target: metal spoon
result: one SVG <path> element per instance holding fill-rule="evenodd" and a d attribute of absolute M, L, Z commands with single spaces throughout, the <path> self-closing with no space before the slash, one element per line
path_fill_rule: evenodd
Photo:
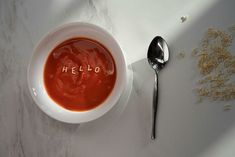
<path fill-rule="evenodd" d="M 155 73 L 155 80 L 153 97 L 152 120 L 152 133 L 151 138 L 153 141 L 156 137 L 156 120 L 158 104 L 158 73 L 165 65 L 168 62 L 169 58 L 169 51 L 168 46 L 166 42 L 162 37 L 158 36 L 156 36 L 151 42 L 149 46 L 147 55 L 148 61 L 151 67 L 154 69 Z"/>

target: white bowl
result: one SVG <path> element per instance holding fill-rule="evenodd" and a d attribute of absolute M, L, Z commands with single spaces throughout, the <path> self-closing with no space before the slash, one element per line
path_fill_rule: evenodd
<path fill-rule="evenodd" d="M 46 35 L 39 43 L 34 50 L 31 60 L 28 67 L 27 76 L 28 86 L 31 94 L 38 107 L 48 115 L 53 118 L 63 122 L 72 123 L 81 123 L 90 121 L 96 119 L 100 117 L 110 110 L 117 102 L 121 95 L 127 82 L 126 77 L 126 63 L 121 49 L 116 41 L 108 32 L 101 28 L 95 25 L 86 23 L 76 22 L 63 25 L 55 29 L 51 32 Z M 116 80 L 113 90 L 105 101 L 97 107 L 93 109 L 86 111 L 71 111 L 64 108 L 54 102 L 47 93 L 47 92 L 44 86 L 43 74 L 44 70 L 44 66 L 48 56 L 52 50 L 54 48 L 61 43 L 66 40 L 75 37 L 85 37 L 96 40 L 104 45 L 111 53 L 114 59 L 116 66 L 117 73 Z"/>

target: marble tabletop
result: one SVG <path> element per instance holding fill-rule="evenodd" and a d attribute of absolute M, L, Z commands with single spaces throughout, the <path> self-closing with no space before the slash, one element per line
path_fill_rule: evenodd
<path fill-rule="evenodd" d="M 229 112 L 222 111 L 224 103 L 205 101 L 199 104 L 195 103 L 197 99 L 192 91 L 196 76 L 193 61 L 189 56 L 193 48 L 197 46 L 203 34 L 208 27 L 212 26 L 223 29 L 235 24 L 235 18 L 234 13 L 235 1 L 231 0 L 197 0 L 193 1 L 183 0 L 127 0 L 16 0 L 0 0 L 0 157 L 121 157 L 212 157 L 235 157 L 235 112 L 234 105 Z M 81 21 L 95 24 L 105 29 L 113 35 L 122 48 L 133 74 L 133 80 L 131 84 L 130 95 L 121 103 L 125 107 L 119 112 L 114 112 L 115 108 L 99 119 L 92 122 L 81 124 L 66 124 L 50 118 L 37 107 L 32 98 L 27 87 L 26 71 L 29 60 L 37 43 L 47 32 L 60 25 L 75 21 Z M 145 58 L 149 43 L 157 34 L 164 37 L 168 43 L 171 51 L 170 62 L 159 75 L 160 93 L 157 138 L 156 142 L 150 139 L 152 96 L 154 74 Z M 179 52 L 184 52 L 187 56 L 180 60 L 176 58 Z M 182 23 L 181 16 L 186 16 L 187 20 Z"/>

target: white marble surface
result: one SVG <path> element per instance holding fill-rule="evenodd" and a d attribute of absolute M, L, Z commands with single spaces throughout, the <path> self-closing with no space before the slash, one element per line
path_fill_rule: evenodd
<path fill-rule="evenodd" d="M 0 157 L 111 157 L 157 157 L 222 157 L 235 157 L 235 108 L 228 112 L 223 112 L 223 103 L 207 102 L 196 104 L 196 99 L 192 91 L 196 77 L 193 60 L 189 57 L 192 49 L 197 46 L 203 33 L 210 25 L 222 29 L 235 24 L 235 1 L 231 0 L 197 0 L 193 1 L 181 0 L 128 0 L 46 0 L 0 0 Z M 43 35 L 57 26 L 72 21 L 82 21 L 96 24 L 106 29 L 117 39 L 124 51 L 127 58 L 133 69 L 134 77 L 133 87 L 126 106 L 120 114 L 114 115 L 112 111 L 100 119 L 89 123 L 78 125 L 65 124 L 52 119 L 43 113 L 35 104 L 30 96 L 27 86 L 26 77 L 26 68 L 34 47 Z M 171 59 L 168 65 L 160 74 L 160 93 L 157 140 L 152 142 L 150 139 L 151 111 L 153 76 L 153 71 L 149 67 L 145 58 L 148 45 L 155 35 L 161 35 L 168 41 L 171 51 Z M 186 58 L 179 60 L 175 57 L 183 50 L 186 54 Z M 183 14 L 188 16 L 187 22 L 181 23 L 180 18 Z"/>

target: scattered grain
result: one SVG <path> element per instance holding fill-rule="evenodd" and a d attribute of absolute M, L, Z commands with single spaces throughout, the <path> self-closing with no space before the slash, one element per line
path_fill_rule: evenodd
<path fill-rule="evenodd" d="M 223 111 L 230 111 L 232 109 L 232 105 L 230 104 L 225 104 L 223 109 L 225 110 Z"/>
<path fill-rule="evenodd" d="M 203 37 L 201 45 L 197 48 L 193 50 L 192 55 L 196 58 L 198 70 L 200 71 L 201 79 L 198 80 L 196 90 L 197 95 L 201 98 L 209 98 L 213 100 L 226 101 L 230 100 L 235 99 L 235 83 L 232 79 L 235 73 L 235 58 L 229 50 L 229 46 L 231 46 L 233 40 L 232 35 L 214 28 L 209 28 Z"/>
<path fill-rule="evenodd" d="M 188 16 L 185 15 L 180 18 L 181 19 L 181 23 L 185 22 L 187 20 Z"/>

